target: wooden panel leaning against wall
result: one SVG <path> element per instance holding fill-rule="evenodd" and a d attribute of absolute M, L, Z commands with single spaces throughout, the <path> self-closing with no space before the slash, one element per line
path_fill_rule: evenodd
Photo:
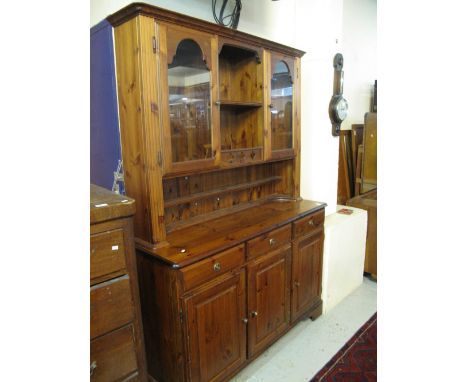
<path fill-rule="evenodd" d="M 137 2 L 108 17 L 114 29 L 120 132 L 126 194 L 135 199 L 135 240 L 141 305 L 149 379 L 161 382 L 178 381 L 226 381 L 253 360 L 301 319 L 318 317 L 322 312 L 321 277 L 324 209 L 326 204 L 300 198 L 300 61 L 303 51 L 224 27 Z M 120 290 L 126 285 L 123 279 L 116 290 Z"/>

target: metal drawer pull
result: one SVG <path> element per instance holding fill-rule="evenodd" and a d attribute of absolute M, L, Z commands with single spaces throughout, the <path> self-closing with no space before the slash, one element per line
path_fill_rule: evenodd
<path fill-rule="evenodd" d="M 251 315 L 253 318 L 258 316 L 258 312 L 254 311 L 253 312 L 252 310 Z"/>
<path fill-rule="evenodd" d="M 308 224 L 312 226 L 314 225 L 314 221 L 313 220 L 309 220 Z"/>
<path fill-rule="evenodd" d="M 96 361 L 93 361 L 91 365 L 90 366 L 90 376 L 92 376 L 94 371 L 97 367 L 97 365 Z"/>
<path fill-rule="evenodd" d="M 244 324 L 247 324 L 248 323 L 248 319 L 247 318 L 243 318 L 242 320 Z"/>
<path fill-rule="evenodd" d="M 276 240 L 273 238 L 272 237 L 269 241 L 270 246 L 272 246 L 276 244 Z"/>
<path fill-rule="evenodd" d="M 214 263 L 213 267 L 214 271 L 220 271 L 221 269 L 221 264 L 219 262 L 215 262 L 217 263 Z"/>

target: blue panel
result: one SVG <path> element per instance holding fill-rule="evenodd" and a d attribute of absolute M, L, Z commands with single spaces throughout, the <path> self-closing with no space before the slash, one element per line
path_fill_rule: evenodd
<path fill-rule="evenodd" d="M 90 87 L 91 91 L 90 98 L 91 102 L 90 109 L 90 125 L 91 129 L 90 140 L 90 166 L 91 182 L 107 189 L 112 189 L 113 181 L 113 173 L 117 168 L 118 162 L 121 158 L 120 139 L 118 116 L 115 70 L 112 33 L 112 26 L 105 20 L 91 28 L 90 57 Z"/>

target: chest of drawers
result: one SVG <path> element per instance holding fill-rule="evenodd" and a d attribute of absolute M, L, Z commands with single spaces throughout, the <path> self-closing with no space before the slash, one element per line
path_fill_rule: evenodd
<path fill-rule="evenodd" d="M 91 185 L 90 206 L 90 345 L 90 381 L 147 381 L 145 356 L 142 335 L 141 317 L 133 238 L 133 215 L 135 211 L 134 200 L 114 194 L 102 188 Z"/>

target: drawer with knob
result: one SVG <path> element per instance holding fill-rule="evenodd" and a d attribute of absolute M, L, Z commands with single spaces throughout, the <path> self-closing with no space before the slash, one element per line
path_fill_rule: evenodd
<path fill-rule="evenodd" d="M 305 235 L 318 229 L 323 227 L 325 213 L 322 209 L 321 211 L 308 215 L 298 220 L 293 223 L 293 237 L 296 238 Z"/>
<path fill-rule="evenodd" d="M 249 260 L 266 253 L 281 247 L 282 245 L 287 244 L 291 241 L 291 225 L 289 224 L 285 226 L 271 231 L 265 234 L 251 240 L 247 241 L 247 259 Z"/>
<path fill-rule="evenodd" d="M 138 367 L 134 339 L 134 330 L 133 325 L 129 325 L 122 328 L 106 334 L 91 341 L 90 350 L 90 381 L 96 382 L 99 381 L 113 381 L 122 380 L 126 377 L 135 373 Z"/>
<path fill-rule="evenodd" d="M 204 260 L 197 263 L 181 269 L 181 272 L 184 290 L 187 291 L 229 271 L 239 268 L 243 265 L 245 258 L 245 254 L 244 245 L 242 244 L 214 255 Z"/>

